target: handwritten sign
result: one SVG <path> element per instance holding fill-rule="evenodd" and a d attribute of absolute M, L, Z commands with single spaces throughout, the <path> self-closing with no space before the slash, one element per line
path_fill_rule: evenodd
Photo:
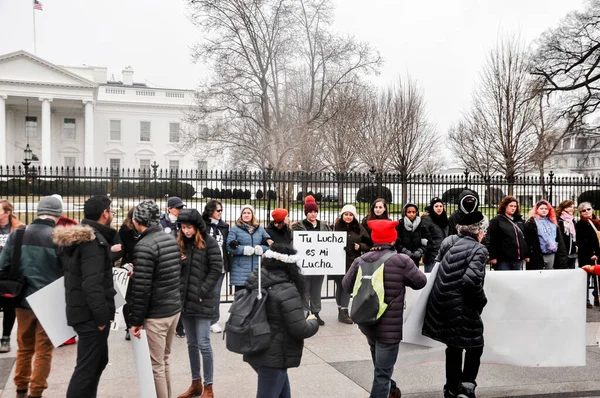
<path fill-rule="evenodd" d="M 126 269 L 118 268 L 113 267 L 113 279 L 114 287 L 117 293 L 115 296 L 115 305 L 116 309 L 115 313 L 114 320 L 111 324 L 111 330 L 119 330 L 123 305 L 127 303 L 125 299 L 127 288 L 129 281 L 128 271 Z"/>
<path fill-rule="evenodd" d="M 300 257 L 299 266 L 304 275 L 343 275 L 346 271 L 345 265 L 346 261 L 346 254 L 345 249 L 347 242 L 347 232 L 315 231 L 294 231 L 294 235 L 293 239 L 294 247 L 298 252 L 298 256 Z"/>

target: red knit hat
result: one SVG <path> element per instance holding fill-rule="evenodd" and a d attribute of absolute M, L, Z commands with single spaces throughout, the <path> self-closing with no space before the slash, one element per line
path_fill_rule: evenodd
<path fill-rule="evenodd" d="M 396 241 L 398 234 L 396 228 L 398 221 L 385 220 L 381 219 L 375 219 L 367 222 L 368 226 L 372 229 L 371 238 L 374 244 L 392 243 Z"/>
<path fill-rule="evenodd" d="M 274 222 L 278 223 L 283 222 L 285 218 L 288 214 L 288 210 L 281 208 L 277 208 L 272 211 L 271 215 L 273 219 Z"/>
<path fill-rule="evenodd" d="M 314 197 L 312 195 L 308 195 L 305 199 L 305 208 L 304 212 L 306 216 L 310 211 L 319 211 L 318 208 L 317 204 Z"/>

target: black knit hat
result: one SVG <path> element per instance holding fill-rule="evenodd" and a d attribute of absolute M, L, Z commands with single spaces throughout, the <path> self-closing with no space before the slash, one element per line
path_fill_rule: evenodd
<path fill-rule="evenodd" d="M 177 224 L 189 224 L 194 226 L 200 233 L 204 233 L 207 229 L 206 224 L 198 210 L 194 209 L 182 209 L 177 218 Z"/>
<path fill-rule="evenodd" d="M 433 211 L 433 208 L 436 203 L 443 203 L 442 199 L 438 197 L 433 197 L 435 198 L 432 198 L 428 207 L 428 211 Z"/>

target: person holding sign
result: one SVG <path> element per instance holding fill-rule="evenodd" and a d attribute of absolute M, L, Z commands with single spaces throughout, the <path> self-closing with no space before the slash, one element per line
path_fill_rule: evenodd
<path fill-rule="evenodd" d="M 268 250 L 268 246 L 262 244 L 263 242 L 268 244 L 272 243 L 271 238 L 262 226 L 260 226 L 255 214 L 254 208 L 250 205 L 243 205 L 241 214 L 236 223 L 231 229 L 228 235 L 226 248 L 228 252 L 232 254 L 231 267 L 231 277 L 230 284 L 235 287 L 236 292 L 244 288 L 244 285 L 248 277 L 258 266 L 258 257 Z"/>
<path fill-rule="evenodd" d="M 195 209 L 182 209 L 178 216 L 179 234 L 177 239 L 181 252 L 181 271 L 182 317 L 186 335 L 189 359 L 192 375 L 192 382 L 187 391 L 182 394 L 177 398 L 189 398 L 202 394 L 202 398 L 213 398 L 213 353 L 210 340 L 210 328 L 216 312 L 215 307 L 216 302 L 214 288 L 221 275 L 222 265 L 221 252 L 218 241 L 209 235 L 209 230 L 200 213 Z M 201 369 L 200 352 L 202 356 L 204 383 L 200 374 Z"/>
<path fill-rule="evenodd" d="M 363 253 L 369 251 L 372 245 L 371 239 L 365 229 L 359 223 L 357 219 L 357 214 L 355 206 L 348 204 L 342 208 L 340 217 L 336 221 L 334 227 L 334 231 L 347 231 L 347 243 L 345 248 L 346 254 L 346 272 L 348 271 L 353 261 Z M 338 321 L 342 323 L 349 324 L 353 323 L 348 313 L 348 307 L 350 300 L 350 294 L 345 291 L 342 286 L 343 275 L 335 275 L 331 277 L 335 282 L 336 286 L 336 303 L 338 307 Z"/>
<path fill-rule="evenodd" d="M 64 273 L 67 322 L 75 331 L 80 339 L 77 348 L 77 362 L 67 390 L 67 398 L 90 396 L 96 396 L 101 375 L 108 362 L 108 338 L 110 330 L 109 324 L 114 317 L 115 311 L 115 293 L 112 270 L 111 245 L 118 231 L 109 227 L 114 217 L 111 208 L 111 200 L 103 196 L 93 196 L 84 203 L 84 218 L 81 224 L 67 227 L 57 227 L 54 233 L 54 241 L 58 246 L 58 252 Z"/>
<path fill-rule="evenodd" d="M 483 289 L 488 251 L 480 242 L 485 235 L 488 225 L 488 220 L 481 212 L 477 211 L 463 216 L 456 227 L 459 234 L 447 237 L 442 243 L 436 260 L 440 263 L 427 304 L 422 331 L 423 335 L 446 344 L 446 383 L 444 387 L 444 398 L 462 397 L 475 398 L 476 379 L 480 365 L 480 358 L 483 352 L 484 342 L 483 331 L 484 327 L 481 317 L 482 311 L 487 303 L 487 299 Z M 463 368 L 463 350 L 465 352 Z"/>
<path fill-rule="evenodd" d="M 326 323 L 320 318 L 319 313 L 321 309 L 321 293 L 324 275 L 308 275 L 304 277 L 306 286 L 303 298 L 305 312 L 314 314 L 320 326 Z M 292 230 L 297 231 L 331 231 L 330 227 L 317 219 L 318 211 L 317 203 L 312 195 L 308 195 L 305 199 L 305 207 L 304 212 L 307 217 L 303 220 L 292 225 Z"/>
<path fill-rule="evenodd" d="M 372 231 L 371 236 L 374 246 L 369 252 L 356 259 L 342 280 L 342 284 L 346 292 L 352 292 L 355 284 L 360 266 L 363 262 L 368 263 L 376 262 L 386 256 L 383 273 L 384 301 L 388 306 L 386 311 L 380 316 L 375 324 L 359 326 L 360 330 L 367 338 L 371 353 L 374 369 L 374 376 L 371 389 L 370 398 L 376 398 L 401 397 L 400 392 L 391 379 L 399 351 L 399 344 L 402 338 L 404 302 L 405 291 L 407 286 L 417 290 L 421 289 L 426 285 L 427 279 L 424 273 L 420 271 L 411 258 L 404 254 L 396 253 L 394 247 L 397 237 L 397 221 L 383 220 L 372 220 L 367 223 Z"/>

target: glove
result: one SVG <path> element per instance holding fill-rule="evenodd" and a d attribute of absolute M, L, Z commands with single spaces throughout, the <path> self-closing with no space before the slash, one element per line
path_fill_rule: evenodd
<path fill-rule="evenodd" d="M 234 250 L 239 246 L 239 242 L 236 240 L 232 240 L 229 244 L 230 248 Z"/>
<path fill-rule="evenodd" d="M 253 247 L 249 246 L 244 246 L 243 253 L 243 255 L 248 256 L 250 256 L 254 254 L 255 253 L 255 249 Z"/>
<path fill-rule="evenodd" d="M 259 245 L 258 245 L 254 247 L 254 254 L 261 257 L 264 252 L 263 248 Z"/>

